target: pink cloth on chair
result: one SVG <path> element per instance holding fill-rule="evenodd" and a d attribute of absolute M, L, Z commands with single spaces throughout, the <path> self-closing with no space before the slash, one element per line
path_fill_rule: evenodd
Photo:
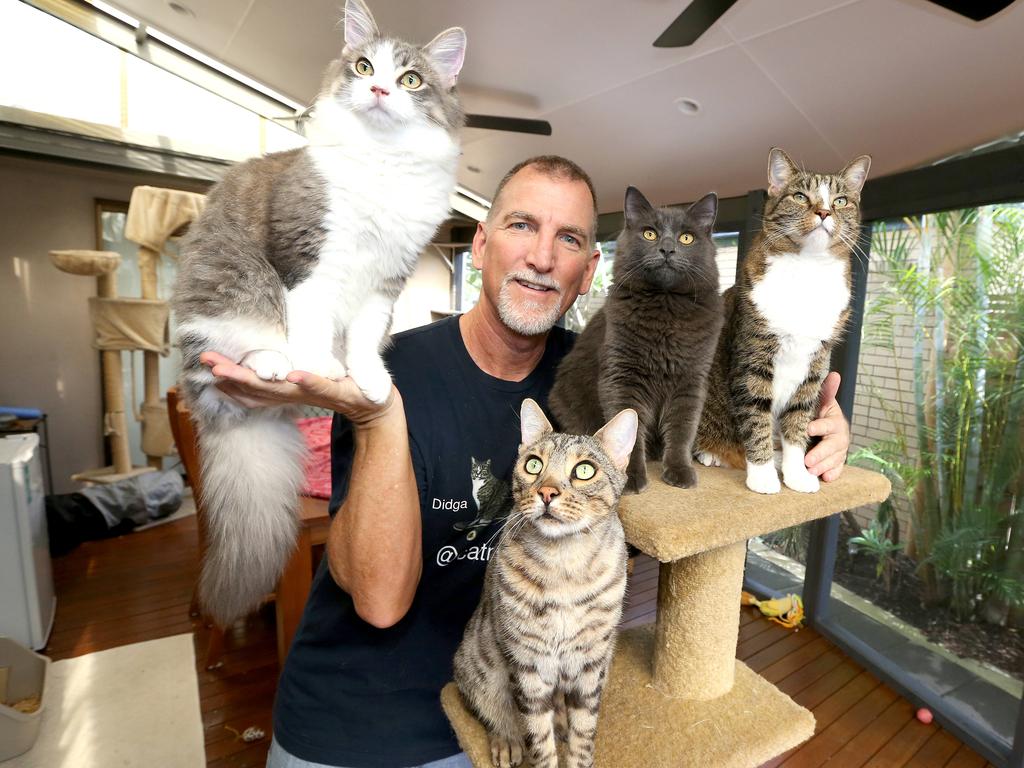
<path fill-rule="evenodd" d="M 325 499 L 329 499 L 331 494 L 330 442 L 332 418 L 328 416 L 297 419 L 297 424 L 305 439 L 309 450 L 309 455 L 306 467 L 306 481 L 301 493 L 306 496 Z"/>

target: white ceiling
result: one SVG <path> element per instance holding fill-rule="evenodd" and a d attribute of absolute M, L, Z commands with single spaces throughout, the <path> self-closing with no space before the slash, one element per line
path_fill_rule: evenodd
<path fill-rule="evenodd" d="M 381 29 L 424 44 L 444 27 L 462 25 L 470 43 L 459 87 L 467 111 L 547 119 L 554 126 L 551 138 L 466 129 L 458 181 L 488 198 L 501 175 L 514 163 L 532 154 L 561 153 L 577 161 L 594 176 L 601 211 L 621 210 L 624 187 L 635 184 L 658 205 L 695 199 L 710 190 L 729 197 L 764 186 L 767 149 L 780 144 L 807 167 L 832 171 L 862 152 L 873 155 L 872 177 L 907 169 L 1024 129 L 1024 1 L 977 25 L 924 0 L 740 0 L 693 47 L 657 50 L 650 44 L 688 3 L 683 0 L 367 0 Z M 339 0 L 178 0 L 194 12 L 194 18 L 172 11 L 167 0 L 114 0 L 114 5 L 303 103 L 313 100 L 323 69 L 342 46 Z M 698 116 L 682 115 L 673 102 L 683 97 L 695 99 L 703 106 Z"/>

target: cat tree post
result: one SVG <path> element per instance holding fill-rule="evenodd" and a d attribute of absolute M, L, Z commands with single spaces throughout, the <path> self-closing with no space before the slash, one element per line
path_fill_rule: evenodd
<path fill-rule="evenodd" d="M 814 716 L 736 658 L 742 580 L 747 539 L 887 498 L 892 486 L 880 474 L 848 466 L 839 480 L 824 484 L 817 494 L 800 494 L 784 488 L 782 493 L 766 497 L 747 490 L 743 471 L 698 467 L 698 488 L 683 491 L 660 481 L 661 466 L 651 462 L 647 470 L 652 483 L 643 494 L 623 497 L 619 511 L 628 542 L 660 561 L 657 625 L 624 630 L 620 635 L 601 704 L 596 743 L 596 768 L 754 768 L 807 740 L 814 733 Z M 442 691 L 441 702 L 464 750 L 477 768 L 490 768 L 491 760 L 486 734 L 479 722 L 467 711 L 453 682 Z"/>
<path fill-rule="evenodd" d="M 740 602 L 720 599 L 723 594 L 737 594 L 741 591 L 746 549 L 746 542 L 738 542 L 660 565 L 652 683 L 657 690 L 671 697 L 699 700 L 715 699 L 733 688 L 735 672 L 735 651 L 738 639 Z"/>
<path fill-rule="evenodd" d="M 104 433 L 108 436 L 113 463 L 112 474 L 123 475 L 131 472 L 132 466 L 128 441 L 122 378 L 123 373 L 121 352 L 114 350 L 102 350 L 103 371 Z M 66 273 L 87 276 L 95 276 L 97 280 L 97 296 L 102 299 L 117 299 L 116 272 L 122 259 L 116 252 L 83 250 L 50 250 L 51 260 L 57 268 Z"/>
<path fill-rule="evenodd" d="M 205 205 L 204 195 L 179 190 L 140 186 L 133 189 L 125 227 L 125 237 L 139 245 L 137 258 L 140 275 L 142 300 L 162 304 L 158 292 L 158 264 L 166 241 L 198 216 Z M 163 456 L 174 452 L 165 401 L 161 400 L 161 387 L 159 377 L 159 362 L 160 352 L 146 348 L 143 352 L 144 366 L 144 397 L 142 405 L 142 447 L 147 456 L 148 465 L 160 470 Z"/>

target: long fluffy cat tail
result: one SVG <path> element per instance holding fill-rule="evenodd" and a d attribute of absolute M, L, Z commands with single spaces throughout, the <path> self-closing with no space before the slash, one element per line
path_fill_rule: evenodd
<path fill-rule="evenodd" d="M 201 459 L 203 501 L 206 517 L 208 547 L 203 561 L 199 589 L 200 601 L 209 616 L 224 628 L 258 606 L 267 593 L 273 591 L 296 543 L 298 494 L 303 482 L 306 451 L 304 439 L 292 419 L 278 411 L 253 410 L 241 418 L 214 419 L 204 424 L 199 436 Z"/>

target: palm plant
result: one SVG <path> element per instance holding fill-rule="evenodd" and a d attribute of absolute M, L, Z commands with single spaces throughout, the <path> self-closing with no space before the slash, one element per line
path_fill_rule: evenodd
<path fill-rule="evenodd" d="M 876 225 L 871 252 L 885 275 L 883 288 L 871 303 L 865 317 L 864 346 L 886 350 L 894 359 L 898 394 L 895 404 L 874 393 L 895 428 L 895 437 L 859 452 L 855 458 L 879 468 L 894 481 L 894 501 L 880 511 L 880 525 L 893 543 L 899 542 L 895 508 L 907 509 L 911 524 L 905 551 L 917 560 L 929 602 L 947 601 L 960 620 L 981 617 L 1004 623 L 1024 602 L 1024 517 L 1018 509 L 1024 488 L 1021 444 L 1024 396 L 1024 206 L 1004 205 L 941 213 Z M 897 341 L 908 332 L 913 342 L 908 365 Z"/>

